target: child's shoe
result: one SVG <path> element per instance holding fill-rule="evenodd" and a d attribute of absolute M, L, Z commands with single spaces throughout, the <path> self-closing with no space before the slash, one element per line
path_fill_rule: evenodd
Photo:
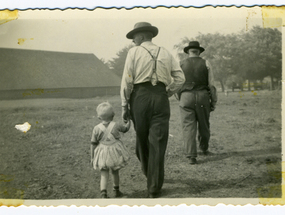
<path fill-rule="evenodd" d="M 100 195 L 102 199 L 103 198 L 108 198 L 107 193 L 107 191 L 106 190 L 102 190 Z"/>

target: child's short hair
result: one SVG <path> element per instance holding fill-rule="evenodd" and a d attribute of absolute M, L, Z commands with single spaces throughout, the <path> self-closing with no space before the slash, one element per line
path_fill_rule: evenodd
<path fill-rule="evenodd" d="M 104 102 L 100 104 L 97 107 L 96 111 L 99 118 L 103 120 L 110 121 L 112 120 L 115 114 L 112 106 L 109 102 Z"/>

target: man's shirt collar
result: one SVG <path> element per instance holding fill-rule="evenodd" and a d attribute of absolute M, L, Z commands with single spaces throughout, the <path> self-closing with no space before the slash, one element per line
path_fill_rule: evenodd
<path fill-rule="evenodd" d="M 154 44 L 150 41 L 143 41 L 145 42 L 141 43 L 141 45 L 146 45 L 146 46 Z"/>

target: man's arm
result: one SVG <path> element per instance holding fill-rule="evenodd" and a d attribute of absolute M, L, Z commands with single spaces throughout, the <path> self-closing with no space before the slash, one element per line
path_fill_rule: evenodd
<path fill-rule="evenodd" d="M 206 61 L 206 66 L 208 70 L 208 82 L 209 86 L 213 86 L 214 82 L 213 84 L 214 81 L 213 70 L 211 65 L 209 61 Z"/>
<path fill-rule="evenodd" d="M 168 91 L 168 93 L 169 97 L 178 92 L 182 87 L 185 81 L 185 77 L 183 72 L 177 61 L 172 57 L 172 67 L 171 76 L 173 80 L 171 84 L 167 87 Z"/>
<path fill-rule="evenodd" d="M 216 107 L 217 99 L 218 99 L 217 97 L 217 93 L 216 89 L 214 85 L 214 79 L 212 67 L 209 61 L 206 61 L 206 65 L 208 69 L 208 82 L 210 91 L 211 105 L 211 111 L 214 111 Z"/>
<path fill-rule="evenodd" d="M 131 54 L 131 52 L 129 51 L 126 59 L 121 84 L 121 88 L 120 93 L 121 97 L 122 113 L 122 117 L 124 121 L 125 122 L 129 120 L 130 116 L 128 104 L 129 104 L 130 95 L 132 91 L 133 87 L 133 79 L 134 69 L 133 67 L 134 63 Z"/>
<path fill-rule="evenodd" d="M 178 92 L 182 87 L 185 81 L 184 73 L 180 70 L 174 70 L 176 71 L 171 71 L 171 74 L 173 79 L 172 83 L 168 86 L 168 93 L 169 97 Z"/>

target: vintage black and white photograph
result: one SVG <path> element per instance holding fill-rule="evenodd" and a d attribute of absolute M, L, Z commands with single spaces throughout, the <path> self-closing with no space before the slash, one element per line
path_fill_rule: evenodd
<path fill-rule="evenodd" d="M 37 200 L 73 200 L 74 204 L 86 200 L 95 206 L 100 200 L 107 200 L 108 204 L 120 202 L 152 200 L 157 202 L 181 200 L 184 204 L 189 198 L 202 204 L 221 199 L 228 203 L 235 204 L 235 199 L 240 204 L 252 203 L 257 204 L 263 199 L 282 199 L 282 143 L 281 139 L 282 59 L 282 19 L 266 17 L 271 10 L 260 7 L 214 7 L 208 6 L 203 8 L 179 7 L 136 8 L 129 10 L 123 8 L 84 10 L 75 9 L 59 10 L 31 10 L 7 11 L 7 18 L 0 20 L 0 66 L 1 70 L 0 87 L 0 199 Z"/>

